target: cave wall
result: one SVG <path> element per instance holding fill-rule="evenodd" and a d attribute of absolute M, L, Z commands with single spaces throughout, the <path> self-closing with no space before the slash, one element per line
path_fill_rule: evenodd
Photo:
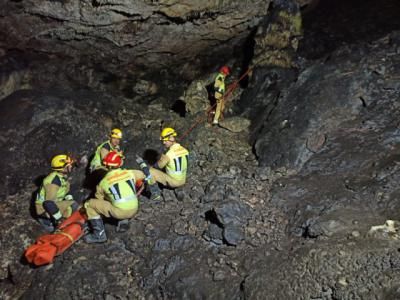
<path fill-rule="evenodd" d="M 0 8 L 0 47 L 3 54 L 11 49 L 19 49 L 27 52 L 31 51 L 47 53 L 71 60 L 76 64 L 100 64 L 117 73 L 122 73 L 129 71 L 169 69 L 176 74 L 182 74 L 190 78 L 213 65 L 223 63 L 230 58 L 236 47 L 241 44 L 267 11 L 270 1 L 253 0 L 249 1 L 196 1 L 192 0 L 180 1 L 170 1 L 86 0 L 46 1 L 2 1 Z"/>

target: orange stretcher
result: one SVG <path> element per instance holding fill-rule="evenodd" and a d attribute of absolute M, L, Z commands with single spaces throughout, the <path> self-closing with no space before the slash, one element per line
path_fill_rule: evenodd
<path fill-rule="evenodd" d="M 39 237 L 34 244 L 28 247 L 25 251 L 25 256 L 28 262 L 37 266 L 40 266 L 52 263 L 55 257 L 61 254 L 65 251 L 84 235 L 84 225 L 87 219 L 86 215 L 76 210 L 69 218 L 62 222 L 55 232 L 51 234 L 46 234 Z"/>

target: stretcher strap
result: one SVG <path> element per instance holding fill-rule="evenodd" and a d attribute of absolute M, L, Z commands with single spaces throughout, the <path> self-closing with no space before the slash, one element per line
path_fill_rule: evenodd
<path fill-rule="evenodd" d="M 60 234 L 68 237 L 72 243 L 74 242 L 74 238 L 69 234 L 65 232 L 61 231 L 55 233 Z"/>

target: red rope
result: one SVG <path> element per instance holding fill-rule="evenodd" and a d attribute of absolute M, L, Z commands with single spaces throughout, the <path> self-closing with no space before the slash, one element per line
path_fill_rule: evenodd
<path fill-rule="evenodd" d="M 197 119 L 193 124 L 185 133 L 181 135 L 180 140 L 182 140 L 198 125 L 208 118 L 209 113 L 212 111 L 217 104 L 216 103 L 206 110 L 205 116 L 197 118 Z M 240 81 L 244 79 L 248 74 L 251 70 L 251 68 L 249 68 L 243 73 L 241 77 L 229 86 L 227 91 L 223 97 L 223 101 L 228 100 L 228 96 L 236 89 Z"/>

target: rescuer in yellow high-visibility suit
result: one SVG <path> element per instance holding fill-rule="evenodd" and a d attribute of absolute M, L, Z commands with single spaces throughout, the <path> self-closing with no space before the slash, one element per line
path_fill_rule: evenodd
<path fill-rule="evenodd" d="M 214 96 L 216 103 L 215 113 L 214 116 L 212 124 L 216 125 L 219 123 L 219 119 L 224 109 L 225 103 L 225 98 L 224 100 L 225 92 L 225 78 L 230 74 L 230 70 L 228 66 L 222 66 L 219 71 L 215 79 L 214 84 Z"/>
<path fill-rule="evenodd" d="M 167 150 L 161 157 L 154 166 L 155 167 L 148 168 L 146 163 L 140 158 L 136 159 L 143 171 L 138 170 L 134 170 L 135 176 L 139 179 L 145 179 L 149 186 L 152 200 L 160 197 L 160 191 L 156 183 L 160 183 L 165 186 L 173 188 L 183 186 L 186 182 L 186 178 L 188 166 L 189 151 L 178 143 L 175 138 L 177 136 L 177 132 L 172 128 L 168 127 L 163 129 L 160 135 L 160 139 Z M 165 172 L 161 171 L 165 168 Z"/>
<path fill-rule="evenodd" d="M 98 185 L 96 191 L 95 198 L 91 199 L 84 204 L 92 232 L 84 237 L 87 243 L 101 243 L 107 240 L 103 222 L 101 216 L 112 217 L 120 221 L 116 231 L 127 231 L 128 220 L 134 216 L 138 210 L 138 202 L 135 185 L 136 179 L 133 170 L 120 169 L 123 163 L 121 155 L 115 151 L 110 151 L 103 160 L 103 165 L 108 168 L 108 172 Z M 119 227 L 123 224 L 122 228 Z"/>

